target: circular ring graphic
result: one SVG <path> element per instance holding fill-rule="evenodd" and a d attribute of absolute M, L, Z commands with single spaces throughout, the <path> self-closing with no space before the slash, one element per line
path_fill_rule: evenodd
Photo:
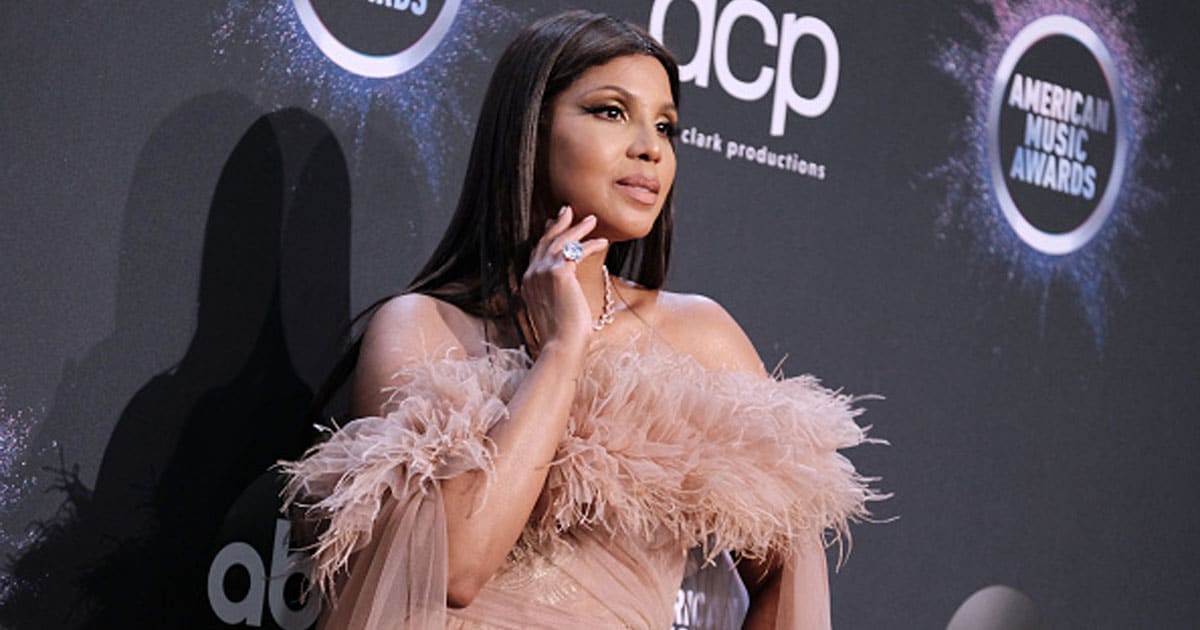
<path fill-rule="evenodd" d="M 1027 25 L 1017 34 L 1000 60 L 994 81 L 988 115 L 989 153 L 992 183 L 1003 215 L 1020 238 L 1038 251 L 1053 255 L 1064 255 L 1079 249 L 1097 233 L 1113 210 L 1123 177 L 1127 148 L 1127 142 L 1121 126 L 1123 108 L 1118 74 L 1110 53 L 1095 33 L 1081 21 L 1065 15 L 1053 15 L 1040 18 Z M 1077 41 L 1089 50 L 1098 63 L 1108 85 L 1113 104 L 1114 120 L 1115 148 L 1110 176 L 1098 203 L 1088 218 L 1077 228 L 1069 232 L 1059 234 L 1046 232 L 1034 226 L 1022 215 L 1012 197 L 1006 182 L 1000 154 L 999 121 L 1008 81 L 1024 53 L 1037 42 L 1050 36 L 1067 36 Z"/>
<path fill-rule="evenodd" d="M 419 65 L 436 47 L 445 36 L 457 14 L 461 0 L 445 0 L 441 10 L 428 30 L 419 39 L 406 49 L 392 55 L 366 55 L 346 46 L 328 31 L 313 7 L 311 0 L 292 0 L 299 19 L 313 41 L 326 56 L 343 68 L 358 75 L 371 78 L 389 78 L 403 73 Z"/>

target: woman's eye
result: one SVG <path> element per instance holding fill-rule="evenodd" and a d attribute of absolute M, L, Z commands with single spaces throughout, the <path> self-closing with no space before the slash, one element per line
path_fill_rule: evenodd
<path fill-rule="evenodd" d="M 656 127 L 659 133 L 669 138 L 675 137 L 677 131 L 677 127 L 674 123 L 667 121 L 657 123 Z"/>
<path fill-rule="evenodd" d="M 597 115 L 610 120 L 622 120 L 624 117 L 624 112 L 622 108 L 616 105 L 604 105 L 591 108 L 588 111 L 593 114 Z"/>

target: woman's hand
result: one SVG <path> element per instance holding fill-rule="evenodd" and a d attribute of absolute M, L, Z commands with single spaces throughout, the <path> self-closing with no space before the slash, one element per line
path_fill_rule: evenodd
<path fill-rule="evenodd" d="M 563 253 L 563 246 L 570 241 L 580 241 L 584 250 L 580 261 L 606 249 L 608 241 L 602 238 L 582 240 L 596 226 L 596 218 L 591 214 L 572 226 L 573 208 L 564 205 L 556 219 L 549 221 L 544 233 L 531 252 L 529 264 L 522 280 L 521 291 L 528 311 L 530 321 L 543 348 L 561 344 L 572 350 L 581 352 L 586 346 L 588 336 L 591 332 L 592 314 L 576 274 L 577 263 L 566 259 Z"/>

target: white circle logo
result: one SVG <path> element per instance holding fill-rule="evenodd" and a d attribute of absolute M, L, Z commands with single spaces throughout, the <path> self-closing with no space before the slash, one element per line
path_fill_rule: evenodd
<path fill-rule="evenodd" d="M 389 78 L 411 70 L 429 56 L 448 32 L 458 11 L 461 0 L 293 0 L 293 5 L 302 24 L 313 41 L 327 57 L 348 71 L 368 78 Z"/>
<path fill-rule="evenodd" d="M 1020 238 L 1036 250 L 1053 255 L 1069 254 L 1083 246 L 1098 233 L 1115 206 L 1125 169 L 1127 146 L 1124 129 L 1120 128 L 1122 109 L 1119 75 L 1108 49 L 1089 27 L 1075 18 L 1054 14 L 1032 21 L 1017 34 L 999 62 L 988 111 L 988 146 L 992 185 L 1005 219 Z"/>

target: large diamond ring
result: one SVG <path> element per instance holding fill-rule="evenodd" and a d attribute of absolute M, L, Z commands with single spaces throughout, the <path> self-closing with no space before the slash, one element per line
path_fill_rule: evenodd
<path fill-rule="evenodd" d="M 583 247 L 581 243 L 577 241 L 570 241 L 565 243 L 562 250 L 564 258 L 573 262 L 577 262 L 583 257 Z"/>

